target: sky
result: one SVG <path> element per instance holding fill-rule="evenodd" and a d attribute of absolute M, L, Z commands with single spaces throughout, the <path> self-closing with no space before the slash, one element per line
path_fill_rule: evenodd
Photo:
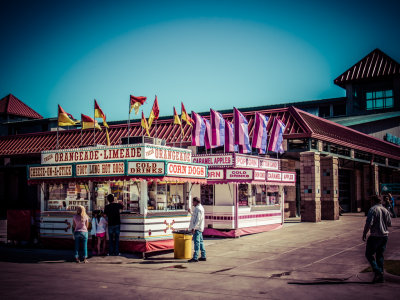
<path fill-rule="evenodd" d="M 0 5 L 0 98 L 12 94 L 46 118 L 57 117 L 57 103 L 79 120 L 81 113 L 92 116 L 95 98 L 110 121 L 128 120 L 129 94 L 149 97 L 142 109 L 147 117 L 157 94 L 161 116 L 172 115 L 174 105 L 180 114 L 180 102 L 184 103 L 187 111 L 205 112 L 210 109 L 219 110 L 331 98 L 345 96 L 345 90 L 333 84 L 333 80 L 377 47 L 400 63 L 400 41 L 398 31 L 400 27 L 399 1 L 342 0 L 330 1 L 293 0 L 271 1 L 240 0 L 164 1 L 103 1 L 99 0 L 37 1 L 1 0 Z"/>

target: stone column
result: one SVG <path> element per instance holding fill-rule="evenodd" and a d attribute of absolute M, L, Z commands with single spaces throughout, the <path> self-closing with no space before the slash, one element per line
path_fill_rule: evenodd
<path fill-rule="evenodd" d="M 363 205 L 362 205 L 364 212 L 367 212 L 371 206 L 371 201 L 370 197 L 374 195 L 378 195 L 379 193 L 379 169 L 377 165 L 373 164 L 363 165 Z"/>
<path fill-rule="evenodd" d="M 322 220 L 338 220 L 339 218 L 338 184 L 338 157 L 326 156 L 328 157 L 321 157 L 321 162 L 320 160 L 321 168 L 321 216 Z"/>
<path fill-rule="evenodd" d="M 301 187 L 300 185 L 301 193 L 301 221 L 312 222 L 321 222 L 321 203 L 320 199 L 321 195 L 320 189 L 320 153 L 311 152 L 302 152 L 300 155 L 300 167 Z"/>
<path fill-rule="evenodd" d="M 285 199 L 284 214 L 285 218 L 292 217 L 296 217 L 296 186 L 288 186 L 284 188 L 285 195 Z M 294 172 L 295 170 L 296 165 L 296 161 L 292 160 L 282 159 L 281 162 L 281 170 L 284 171 L 289 171 Z"/>

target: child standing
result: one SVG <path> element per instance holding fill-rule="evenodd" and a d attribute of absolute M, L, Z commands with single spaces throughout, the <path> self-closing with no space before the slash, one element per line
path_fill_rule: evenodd
<path fill-rule="evenodd" d="M 98 255 L 102 254 L 105 255 L 106 253 L 106 235 L 107 221 L 104 217 L 102 211 L 100 211 L 96 219 L 96 229 L 97 245 L 97 249 Z M 101 250 L 101 244 L 103 244 L 103 251 L 99 251 Z"/>
<path fill-rule="evenodd" d="M 98 216 L 97 211 L 93 211 L 91 222 L 91 243 L 92 255 L 97 255 L 96 249 L 97 247 L 96 230 L 96 226 L 97 214 Z"/>

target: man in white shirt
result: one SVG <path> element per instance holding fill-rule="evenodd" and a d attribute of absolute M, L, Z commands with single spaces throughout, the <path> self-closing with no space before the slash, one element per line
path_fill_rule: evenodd
<path fill-rule="evenodd" d="M 191 262 L 206 261 L 206 252 L 204 246 L 203 238 L 204 224 L 204 209 L 200 202 L 200 201 L 197 197 L 193 197 L 193 205 L 195 208 L 193 213 L 191 217 L 189 229 L 193 233 L 194 249 L 194 253 L 193 258 L 187 262 Z M 198 253 L 199 249 L 201 252 L 201 256 L 202 257 L 198 258 Z M 187 210 L 191 213 L 190 209 Z"/>
<path fill-rule="evenodd" d="M 366 242 L 368 230 L 370 234 L 367 241 L 365 255 L 371 266 L 375 274 L 373 281 L 373 283 L 380 283 L 384 282 L 383 272 L 384 270 L 384 258 L 383 254 L 386 248 L 389 233 L 388 229 L 391 225 L 391 221 L 390 214 L 388 210 L 382 206 L 381 202 L 381 198 L 377 196 L 373 196 L 373 200 L 375 205 L 369 210 L 364 228 L 362 239 Z"/>

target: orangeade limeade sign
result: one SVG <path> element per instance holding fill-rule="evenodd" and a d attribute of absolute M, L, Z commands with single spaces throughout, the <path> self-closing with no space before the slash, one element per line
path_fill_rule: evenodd
<path fill-rule="evenodd" d="M 100 162 L 118 160 L 139 160 L 144 159 L 157 160 L 165 160 L 177 162 L 190 163 L 191 161 L 191 150 L 161 146 L 139 144 L 141 145 L 124 145 L 108 147 L 104 146 L 99 147 L 75 149 L 68 149 L 52 151 L 46 151 L 42 152 L 41 159 L 42 164 L 80 163 L 89 162 Z"/>

